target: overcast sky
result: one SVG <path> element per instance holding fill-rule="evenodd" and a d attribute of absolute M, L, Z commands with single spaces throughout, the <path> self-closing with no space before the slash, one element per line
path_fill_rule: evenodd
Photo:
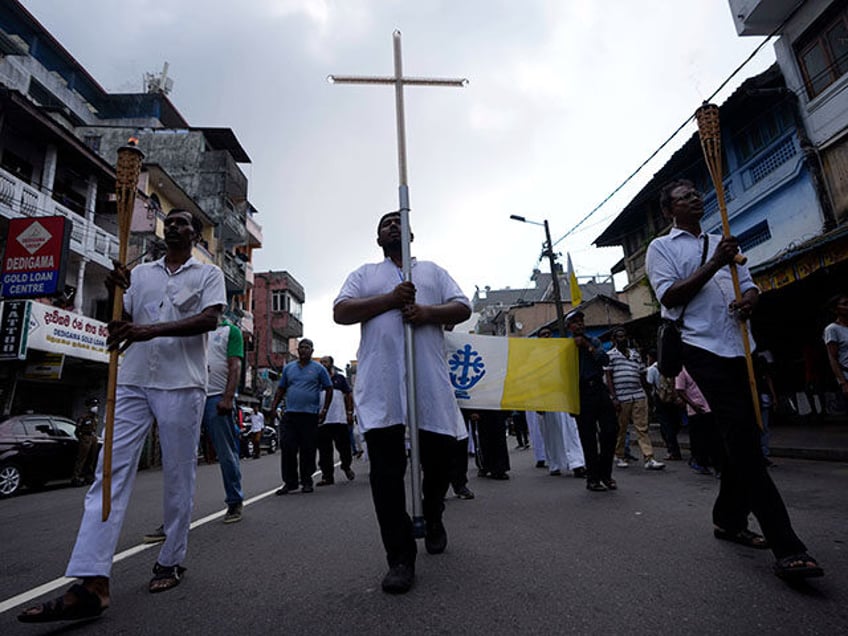
<path fill-rule="evenodd" d="M 255 271 L 288 270 L 306 289 L 303 333 L 315 341 L 317 355 L 333 354 L 338 365 L 354 357 L 360 330 L 332 324 L 331 305 L 347 273 L 363 263 L 381 260 L 374 227 L 381 213 L 398 207 L 398 172 L 392 87 L 329 85 L 328 74 L 392 75 L 392 31 L 403 32 L 404 72 L 409 76 L 469 78 L 467 88 L 406 88 L 409 181 L 415 256 L 444 265 L 470 297 L 477 287 L 526 287 L 544 241 L 543 229 L 509 220 L 510 213 L 550 222 L 554 241 L 571 229 L 666 139 L 763 40 L 737 37 L 727 0 L 241 0 L 124 0 L 23 0 L 24 4 L 106 90 L 113 92 L 140 92 L 144 72 L 159 72 L 167 60 L 175 86 L 169 97 L 192 126 L 231 127 L 253 162 L 242 166 L 249 179 L 249 196 L 264 232 L 264 247 L 254 256 Z M 640 175 L 556 249 L 570 253 L 578 276 L 606 275 L 622 254 L 618 248 L 595 249 L 590 244 L 694 129 L 692 125 Z M 720 104 L 744 79 L 767 68 L 775 60 L 771 42 L 716 99 Z"/>

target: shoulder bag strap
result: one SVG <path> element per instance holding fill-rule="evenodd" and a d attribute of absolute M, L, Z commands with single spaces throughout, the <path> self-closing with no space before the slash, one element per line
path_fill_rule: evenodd
<path fill-rule="evenodd" d="M 708 249 L 709 240 L 708 238 L 708 234 L 704 232 L 703 237 L 703 247 L 699 267 L 703 266 L 706 260 Z M 683 326 L 683 316 L 687 307 L 689 303 L 687 302 L 682 311 L 680 316 L 676 321 L 679 326 Z"/>

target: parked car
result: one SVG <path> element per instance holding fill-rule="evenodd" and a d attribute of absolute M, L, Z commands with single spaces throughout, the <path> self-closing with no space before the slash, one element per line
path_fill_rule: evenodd
<path fill-rule="evenodd" d="M 239 406 L 240 440 L 240 457 L 250 457 L 254 454 L 253 436 L 250 432 L 250 421 L 254 412 L 254 408 L 247 406 Z M 279 446 L 278 433 L 276 427 L 266 425 L 263 430 L 262 436 L 260 439 L 260 450 L 264 450 L 269 454 L 274 454 Z"/>
<path fill-rule="evenodd" d="M 75 436 L 75 422 L 65 417 L 45 414 L 25 414 L 11 417 L 0 423 L 0 498 L 17 494 L 23 486 L 37 488 L 52 480 L 71 479 L 78 449 L 78 441 Z"/>
<path fill-rule="evenodd" d="M 260 441 L 260 450 L 264 450 L 269 454 L 275 453 L 279 445 L 277 430 L 273 427 L 269 426 L 265 426 Z M 243 429 L 240 436 L 241 448 L 241 457 L 251 457 L 254 452 L 253 436 L 250 432 L 249 422 L 247 427 Z"/>

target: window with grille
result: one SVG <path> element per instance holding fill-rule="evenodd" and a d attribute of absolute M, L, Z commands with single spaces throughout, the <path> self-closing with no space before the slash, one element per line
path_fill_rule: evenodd
<path fill-rule="evenodd" d="M 770 229 L 767 220 L 756 224 L 744 232 L 737 236 L 738 243 L 741 251 L 746 251 L 769 240 L 771 237 Z"/>
<path fill-rule="evenodd" d="M 824 15 L 798 42 L 795 47 L 796 56 L 803 75 L 808 95 L 811 99 L 818 95 L 842 76 L 848 73 L 848 0 L 835 3 L 831 10 Z"/>

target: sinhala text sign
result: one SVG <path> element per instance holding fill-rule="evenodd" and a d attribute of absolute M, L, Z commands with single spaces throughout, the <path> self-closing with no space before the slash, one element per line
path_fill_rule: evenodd
<path fill-rule="evenodd" d="M 0 277 L 0 298 L 33 298 L 54 295 L 65 290 L 65 271 L 70 241 L 72 222 L 67 218 L 60 216 L 20 218 L 9 220 L 9 229 Z"/>
<path fill-rule="evenodd" d="M 29 348 L 54 353 L 67 355 L 108 364 L 109 355 L 105 345 L 108 332 L 106 324 L 91 318 L 36 302 L 31 302 L 32 307 L 29 315 L 28 344 Z"/>

